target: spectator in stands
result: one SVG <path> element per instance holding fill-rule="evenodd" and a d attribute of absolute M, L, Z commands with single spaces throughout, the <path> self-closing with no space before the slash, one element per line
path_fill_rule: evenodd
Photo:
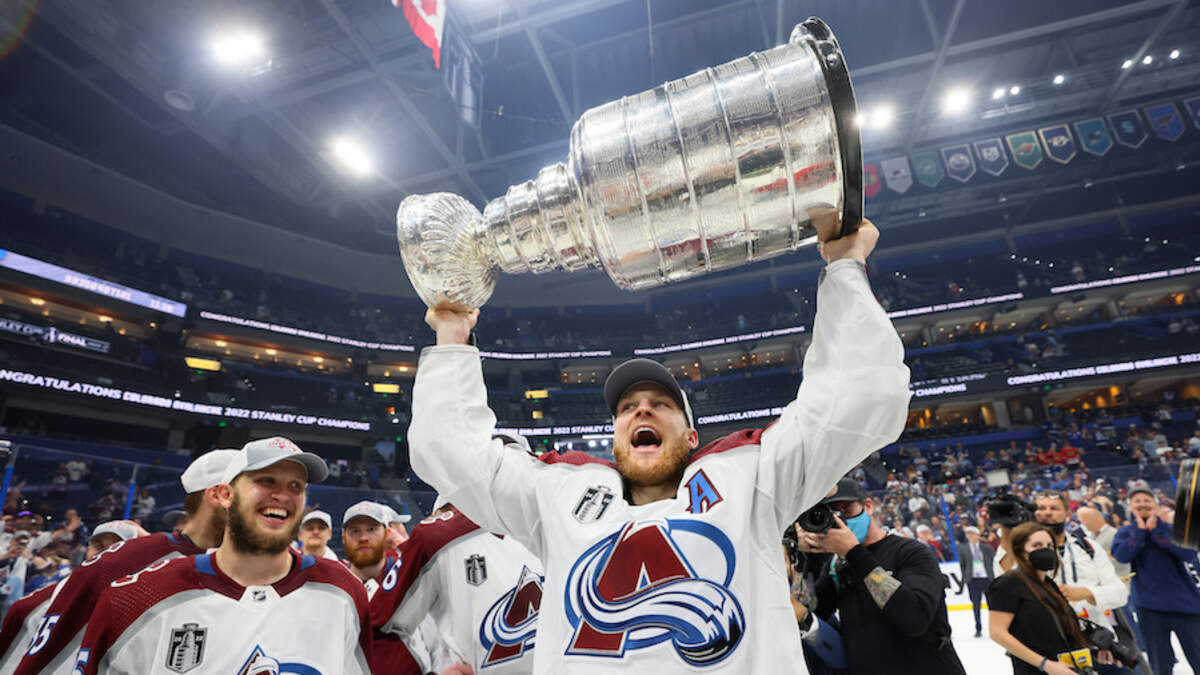
<path fill-rule="evenodd" d="M 959 549 L 959 560 L 962 578 L 966 584 L 971 602 L 975 625 L 975 637 L 982 637 L 981 613 L 981 605 L 984 594 L 993 579 L 993 563 L 995 550 L 981 540 L 979 528 L 968 526 L 964 529 L 966 544 Z"/>
<path fill-rule="evenodd" d="M 1132 603 L 1137 612 L 1139 624 L 1154 675 L 1170 675 L 1175 660 L 1170 639 L 1172 632 L 1177 637 L 1193 672 L 1200 672 L 1200 589 L 1184 565 L 1198 565 L 1197 552 L 1176 546 L 1171 541 L 1172 511 L 1161 507 L 1149 484 L 1136 480 L 1129 488 L 1130 509 L 1134 522 L 1121 528 L 1114 537 L 1113 554 L 1117 560 L 1131 564 L 1134 574 L 1132 581 Z"/>
<path fill-rule="evenodd" d="M 147 487 L 140 488 L 133 504 L 132 513 L 134 518 L 142 520 L 149 518 L 156 505 L 156 500 Z"/>
<path fill-rule="evenodd" d="M 941 544 L 934 538 L 932 529 L 930 526 L 922 524 L 916 528 L 917 539 L 931 549 L 935 557 L 938 562 L 944 562 L 945 560 Z"/>

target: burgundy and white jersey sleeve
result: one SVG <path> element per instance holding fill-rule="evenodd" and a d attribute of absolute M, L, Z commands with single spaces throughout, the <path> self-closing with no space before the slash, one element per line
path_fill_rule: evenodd
<path fill-rule="evenodd" d="M 40 635 L 45 612 L 55 593 L 64 582 L 44 587 L 23 597 L 12 605 L 4 615 L 3 623 L 0 627 L 0 673 L 10 673 L 15 671 L 17 665 L 36 635 Z"/>
<path fill-rule="evenodd" d="M 16 671 L 16 675 L 69 675 L 73 672 L 75 656 L 92 612 L 102 592 L 114 581 L 161 560 L 196 554 L 203 552 L 188 540 L 172 534 L 159 533 L 148 536 L 116 543 L 91 560 L 83 563 L 63 582 L 60 590 L 47 608 L 42 629 L 46 636 L 31 643 Z"/>
<path fill-rule="evenodd" d="M 305 673 L 369 675 L 372 645 L 366 596 L 362 584 L 339 564 L 309 556 L 296 556 L 291 573 L 273 585 L 242 587 L 220 571 L 212 554 L 158 562 L 130 577 L 116 581 L 102 594 L 75 661 L 78 674 L 106 673 L 112 675 L 168 675 L 186 672 L 209 673 Z"/>

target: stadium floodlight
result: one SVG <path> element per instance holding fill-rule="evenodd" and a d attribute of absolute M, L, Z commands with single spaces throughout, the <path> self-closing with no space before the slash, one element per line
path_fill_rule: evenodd
<path fill-rule="evenodd" d="M 885 129 L 891 126 L 895 116 L 894 109 L 891 105 L 885 104 L 877 107 L 872 115 L 871 120 L 873 127 L 877 129 Z"/>
<path fill-rule="evenodd" d="M 241 66 L 263 62 L 266 58 L 266 48 L 264 40 L 260 34 L 250 29 L 243 28 L 222 33 L 213 37 L 210 44 L 214 57 L 218 63 L 224 66 Z"/>
<path fill-rule="evenodd" d="M 1121 68 L 1123 69 L 1127 69 L 1133 66 L 1133 62 L 1131 59 L 1127 59 L 1122 63 Z"/>
<path fill-rule="evenodd" d="M 1172 60 L 1177 60 L 1180 56 L 1180 49 L 1173 49 L 1169 54 L 1169 58 Z"/>
<path fill-rule="evenodd" d="M 999 100 L 1003 98 L 1006 94 L 1005 88 L 996 88 L 992 94 L 992 100 Z"/>
<path fill-rule="evenodd" d="M 1065 76 L 1062 74 L 1056 74 L 1053 79 L 1053 84 L 1058 85 L 1063 84 L 1065 80 Z"/>
<path fill-rule="evenodd" d="M 334 139 L 329 146 L 334 158 L 345 170 L 359 177 L 364 177 L 374 172 L 374 163 L 362 144 L 350 137 L 341 136 Z"/>
<path fill-rule="evenodd" d="M 949 114 L 958 114 L 966 111 L 970 104 L 970 91 L 962 87 L 956 87 L 947 91 L 942 100 L 942 108 L 944 113 Z"/>
<path fill-rule="evenodd" d="M 1021 90 L 1020 86 L 1014 85 L 1009 89 L 1009 93 L 1014 96 L 1019 94 Z"/>
<path fill-rule="evenodd" d="M 1150 65 L 1153 61 L 1153 56 L 1148 54 L 1143 57 L 1142 62 L 1143 65 Z"/>

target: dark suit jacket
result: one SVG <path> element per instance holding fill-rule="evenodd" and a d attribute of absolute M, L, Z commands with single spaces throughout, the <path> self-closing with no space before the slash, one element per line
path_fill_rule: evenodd
<path fill-rule="evenodd" d="M 964 584 L 970 581 L 972 577 L 972 570 L 974 561 L 970 544 L 965 542 L 959 544 L 958 548 L 960 565 Z M 995 554 L 994 549 L 982 540 L 979 545 L 981 550 L 984 568 L 987 573 L 987 578 L 989 582 L 993 580 L 993 561 Z"/>

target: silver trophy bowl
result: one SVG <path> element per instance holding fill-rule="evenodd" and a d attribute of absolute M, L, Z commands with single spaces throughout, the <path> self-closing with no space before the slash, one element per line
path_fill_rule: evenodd
<path fill-rule="evenodd" d="M 573 127 L 567 161 L 542 168 L 535 179 L 510 187 L 504 196 L 488 202 L 482 214 L 466 199 L 448 192 L 406 197 L 396 216 L 400 254 L 416 292 L 428 306 L 481 307 L 493 293 L 498 270 L 510 274 L 603 267 L 619 288 L 645 289 L 765 259 L 857 231 L 863 215 L 862 160 L 853 89 L 840 47 L 825 22 L 812 17 L 794 28 L 789 42 L 586 111 Z"/>

